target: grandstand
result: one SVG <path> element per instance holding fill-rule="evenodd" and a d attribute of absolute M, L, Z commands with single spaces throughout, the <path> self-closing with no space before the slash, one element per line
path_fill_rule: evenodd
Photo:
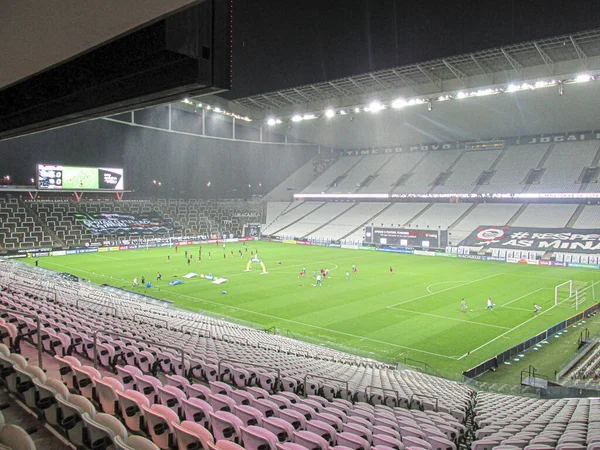
<path fill-rule="evenodd" d="M 346 79 L 232 100 L 211 96 L 218 108 L 193 98 L 156 109 L 98 119 L 98 135 L 130 136 L 159 161 L 173 159 L 167 170 L 171 190 L 160 190 L 161 182 L 141 191 L 47 191 L 40 186 L 8 186 L 0 192 L 0 384 L 10 400 L 22 403 L 41 425 L 49 427 L 76 448 L 258 450 L 374 450 L 599 449 L 598 398 L 551 398 L 553 378 L 531 388 L 483 385 L 469 378 L 527 356 L 533 345 L 594 318 L 598 309 L 594 288 L 600 266 L 598 184 L 600 149 L 596 109 L 600 75 L 600 30 L 443 60 Z M 340 271 L 331 277 L 351 284 L 349 266 L 365 261 L 354 249 L 404 254 L 381 273 L 370 272 L 374 296 L 393 296 L 374 332 L 339 313 L 360 303 L 371 320 L 379 306 L 357 298 L 316 298 L 325 308 L 308 312 L 303 305 L 283 305 L 282 296 L 297 294 L 311 299 L 319 284 L 298 270 L 309 263 Z M 141 292 L 137 285 L 89 267 L 80 268 L 86 279 L 37 267 L 38 259 L 92 252 L 125 273 L 128 259 L 109 258 L 108 252 L 131 250 L 143 263 L 146 276 L 180 249 L 198 255 L 198 262 L 170 266 L 163 284 Z M 562 395 L 599 397 L 600 351 L 596 339 L 569 371 Z M 236 290 L 252 262 L 263 266 L 258 279 L 279 276 L 286 287 L 271 293 L 260 280 L 247 290 L 270 302 L 267 314 L 252 308 L 257 297 L 215 302 Z M 238 248 L 256 239 L 305 245 L 306 253 L 279 260 L 269 275 L 254 245 L 248 257 Z M 238 264 L 219 284 L 201 259 L 202 246 L 211 246 Z M 167 282 L 200 275 L 206 282 L 181 304 L 161 296 Z M 450 324 L 467 327 L 459 339 L 479 329 L 484 338 L 465 353 L 452 353 L 443 330 Z M 496 288 L 505 296 L 498 304 L 521 322 L 502 322 L 482 305 Z M 424 346 L 416 349 L 380 337 L 395 326 L 411 331 Z M 478 350 L 503 339 L 515 346 L 470 368 L 465 363 L 479 357 Z M 315 319 L 324 309 L 351 343 L 336 347 L 326 333 L 336 333 Z M 444 368 L 427 363 L 432 355 L 462 368 L 464 380 L 443 378 Z M 362 341 L 397 349 L 386 358 L 363 352 Z M 572 106 L 546 120 L 535 112 L 558 109 L 557 89 Z M 415 262 L 429 259 L 435 278 L 423 276 Z M 280 324 L 286 322 L 312 330 L 299 338 Z M 459 311 L 464 286 L 478 290 Z M 137 181 L 149 184 L 150 174 L 135 164 Z M 453 265 L 460 276 L 447 280 L 442 262 Z M 269 328 L 252 324 L 253 313 L 269 319 Z M 560 73 L 544 74 L 551 54 Z M 334 260 L 324 252 L 342 247 L 348 252 Z M 281 319 L 277 308 L 291 308 L 290 319 Z M 438 239 L 433 247 L 426 238 L 408 239 L 426 233 Z M 541 313 L 531 310 L 539 298 L 546 302 Z M 375 112 L 371 100 L 377 96 L 385 104 Z M 579 67 L 584 49 L 588 55 L 583 76 Z M 428 306 L 434 296 L 447 307 Z M 162 148 L 168 142 L 184 156 Z M 25 432 L 15 438 L 30 445 Z M 400 121 L 397 98 L 404 99 Z M 145 251 L 166 247 L 172 253 Z M 518 277 L 527 278 L 521 294 Z M 333 115 L 320 110 L 334 104 Z M 378 242 L 375 230 L 388 233 Z M 574 302 L 580 291 L 585 305 Z M 562 49 L 567 39 L 575 49 Z"/>

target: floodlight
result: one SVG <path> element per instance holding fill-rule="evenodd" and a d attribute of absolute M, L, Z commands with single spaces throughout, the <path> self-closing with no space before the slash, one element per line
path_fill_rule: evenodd
<path fill-rule="evenodd" d="M 355 113 L 360 113 L 360 108 L 356 107 L 354 110 Z"/>
<path fill-rule="evenodd" d="M 456 94 L 456 98 L 458 99 L 462 99 L 467 97 L 467 94 L 461 91 Z"/>
<path fill-rule="evenodd" d="M 371 112 L 376 113 L 384 109 L 384 107 L 381 103 L 377 101 L 374 101 L 370 103 L 368 109 Z"/>
<path fill-rule="evenodd" d="M 331 118 L 335 116 L 335 111 L 332 109 L 328 109 L 325 111 L 325 115 L 327 118 Z"/>
<path fill-rule="evenodd" d="M 580 74 L 582 75 L 578 75 L 575 79 L 575 82 L 579 83 L 591 81 L 592 80 L 592 76 L 587 74 Z"/>
<path fill-rule="evenodd" d="M 514 84 L 510 84 L 507 89 L 507 92 L 514 92 L 519 90 L 519 86 L 518 86 Z"/>
<path fill-rule="evenodd" d="M 400 109 L 406 106 L 407 104 L 406 100 L 402 99 L 395 99 L 392 104 L 392 108 L 396 109 Z"/>
<path fill-rule="evenodd" d="M 347 115 L 347 112 L 345 110 L 341 110 L 339 111 L 340 115 Z"/>
<path fill-rule="evenodd" d="M 293 123 L 294 122 L 298 122 L 302 120 L 302 116 L 298 115 L 294 115 L 292 118 Z"/>
<path fill-rule="evenodd" d="M 277 123 L 276 119 L 272 118 L 269 118 L 267 121 L 267 123 L 269 126 L 273 126 Z"/>

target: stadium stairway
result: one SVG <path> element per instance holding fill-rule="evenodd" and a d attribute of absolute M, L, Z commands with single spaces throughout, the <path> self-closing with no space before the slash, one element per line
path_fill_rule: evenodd
<path fill-rule="evenodd" d="M 510 219 L 506 224 L 506 226 L 512 226 L 512 225 L 525 210 L 527 208 L 528 204 L 526 203 L 522 205 L 517 211 Z"/>
<path fill-rule="evenodd" d="M 478 206 L 478 203 L 473 203 L 465 212 L 448 227 L 449 231 L 453 229 L 466 217 Z"/>
<path fill-rule="evenodd" d="M 363 187 L 367 187 L 368 186 L 377 178 L 379 174 L 382 169 L 390 164 L 394 164 L 391 161 L 398 155 L 396 154 L 393 155 L 387 159 L 385 161 L 376 171 L 372 173 L 363 180 L 361 181 L 360 186 L 353 192 L 357 193 L 360 192 Z"/>
<path fill-rule="evenodd" d="M 566 225 L 567 229 L 573 227 L 579 217 L 585 208 L 585 204 L 580 204 L 574 212 L 570 219 L 569 220 Z"/>
<path fill-rule="evenodd" d="M 435 203 L 430 203 L 426 206 L 416 214 L 413 217 L 403 224 L 403 226 L 407 226 L 407 225 L 412 223 L 422 215 L 429 209 L 434 206 Z"/>
<path fill-rule="evenodd" d="M 61 246 L 66 246 L 66 243 L 58 237 L 58 235 L 51 229 L 47 225 L 39 216 L 28 204 L 28 203 L 23 201 L 19 199 L 18 201 L 19 205 L 23 207 L 29 216 L 30 215 L 33 219 L 35 224 L 41 227 L 45 234 L 51 236 L 53 243 L 57 244 Z"/>
<path fill-rule="evenodd" d="M 547 161 L 555 147 L 555 144 L 551 144 L 546 151 L 544 155 L 538 164 L 537 169 L 541 169 L 544 168 L 544 165 L 546 161 Z"/>
<path fill-rule="evenodd" d="M 352 209 L 358 205 L 358 203 L 354 203 L 353 205 L 346 209 L 342 211 L 338 214 L 332 218 L 316 228 L 303 236 L 301 237 L 305 238 L 310 235 L 320 230 L 334 221 L 339 217 Z"/>
<path fill-rule="evenodd" d="M 277 230 L 268 234 L 272 235 L 276 235 L 293 225 L 299 222 L 315 211 L 321 208 L 327 204 L 328 203 L 322 203 L 322 204 L 315 208 L 311 210 L 296 220 L 288 224 L 282 228 Z M 304 202 L 299 202 L 299 203 L 296 207 L 300 206 L 300 204 L 306 203 Z M 294 209 L 296 208 L 292 208 L 287 211 L 288 213 Z"/>
<path fill-rule="evenodd" d="M 361 158 L 347 170 L 343 173 L 338 176 L 335 180 L 332 180 L 332 183 L 328 185 L 324 191 L 326 194 L 330 188 L 334 187 L 334 182 L 338 181 L 343 181 L 354 168 L 362 163 L 362 161 L 368 156 L 364 156 Z"/>
<path fill-rule="evenodd" d="M 389 205 L 384 208 L 376 214 L 351 231 L 351 232 L 343 236 L 340 240 L 346 239 L 349 235 L 350 236 L 373 221 L 387 210 L 394 205 L 394 203 L 390 203 Z"/>

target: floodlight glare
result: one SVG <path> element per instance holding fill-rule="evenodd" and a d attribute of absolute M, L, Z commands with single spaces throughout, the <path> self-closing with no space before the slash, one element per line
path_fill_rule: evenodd
<path fill-rule="evenodd" d="M 519 86 L 518 86 L 514 84 L 510 84 L 507 89 L 507 92 L 514 92 L 519 90 Z"/>
<path fill-rule="evenodd" d="M 327 118 L 331 118 L 335 116 L 335 111 L 332 109 L 328 109 L 325 111 L 325 115 Z"/>
<path fill-rule="evenodd" d="M 276 119 L 272 118 L 269 118 L 267 121 L 267 123 L 269 126 L 273 126 L 277 123 Z"/>
<path fill-rule="evenodd" d="M 340 115 L 347 115 L 347 112 L 344 110 L 340 110 Z"/>
<path fill-rule="evenodd" d="M 292 121 L 294 122 L 298 122 L 302 120 L 302 116 L 298 115 L 296 115 L 292 117 Z"/>
<path fill-rule="evenodd" d="M 461 91 L 456 94 L 456 98 L 458 99 L 462 99 L 467 97 L 467 94 Z"/>
<path fill-rule="evenodd" d="M 400 109 L 406 106 L 407 104 L 406 100 L 402 99 L 395 99 L 392 104 L 392 108 L 396 109 Z"/>
<path fill-rule="evenodd" d="M 367 109 L 371 112 L 376 113 L 380 111 L 384 108 L 382 104 L 381 103 L 377 101 L 374 101 L 369 104 L 369 109 Z"/>
<path fill-rule="evenodd" d="M 580 75 L 579 75 L 575 78 L 575 82 L 579 83 L 586 82 L 592 80 L 592 76 L 587 74 L 582 74 Z"/>
<path fill-rule="evenodd" d="M 360 113 L 360 108 L 356 107 L 354 110 L 355 113 Z"/>

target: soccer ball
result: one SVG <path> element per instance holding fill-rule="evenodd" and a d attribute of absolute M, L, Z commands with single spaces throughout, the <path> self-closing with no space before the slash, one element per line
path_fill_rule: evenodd
<path fill-rule="evenodd" d="M 493 306 L 497 306 L 496 305 L 494 302 Z"/>
<path fill-rule="evenodd" d="M 469 311 L 474 312 L 474 310 L 472 309 Z"/>

